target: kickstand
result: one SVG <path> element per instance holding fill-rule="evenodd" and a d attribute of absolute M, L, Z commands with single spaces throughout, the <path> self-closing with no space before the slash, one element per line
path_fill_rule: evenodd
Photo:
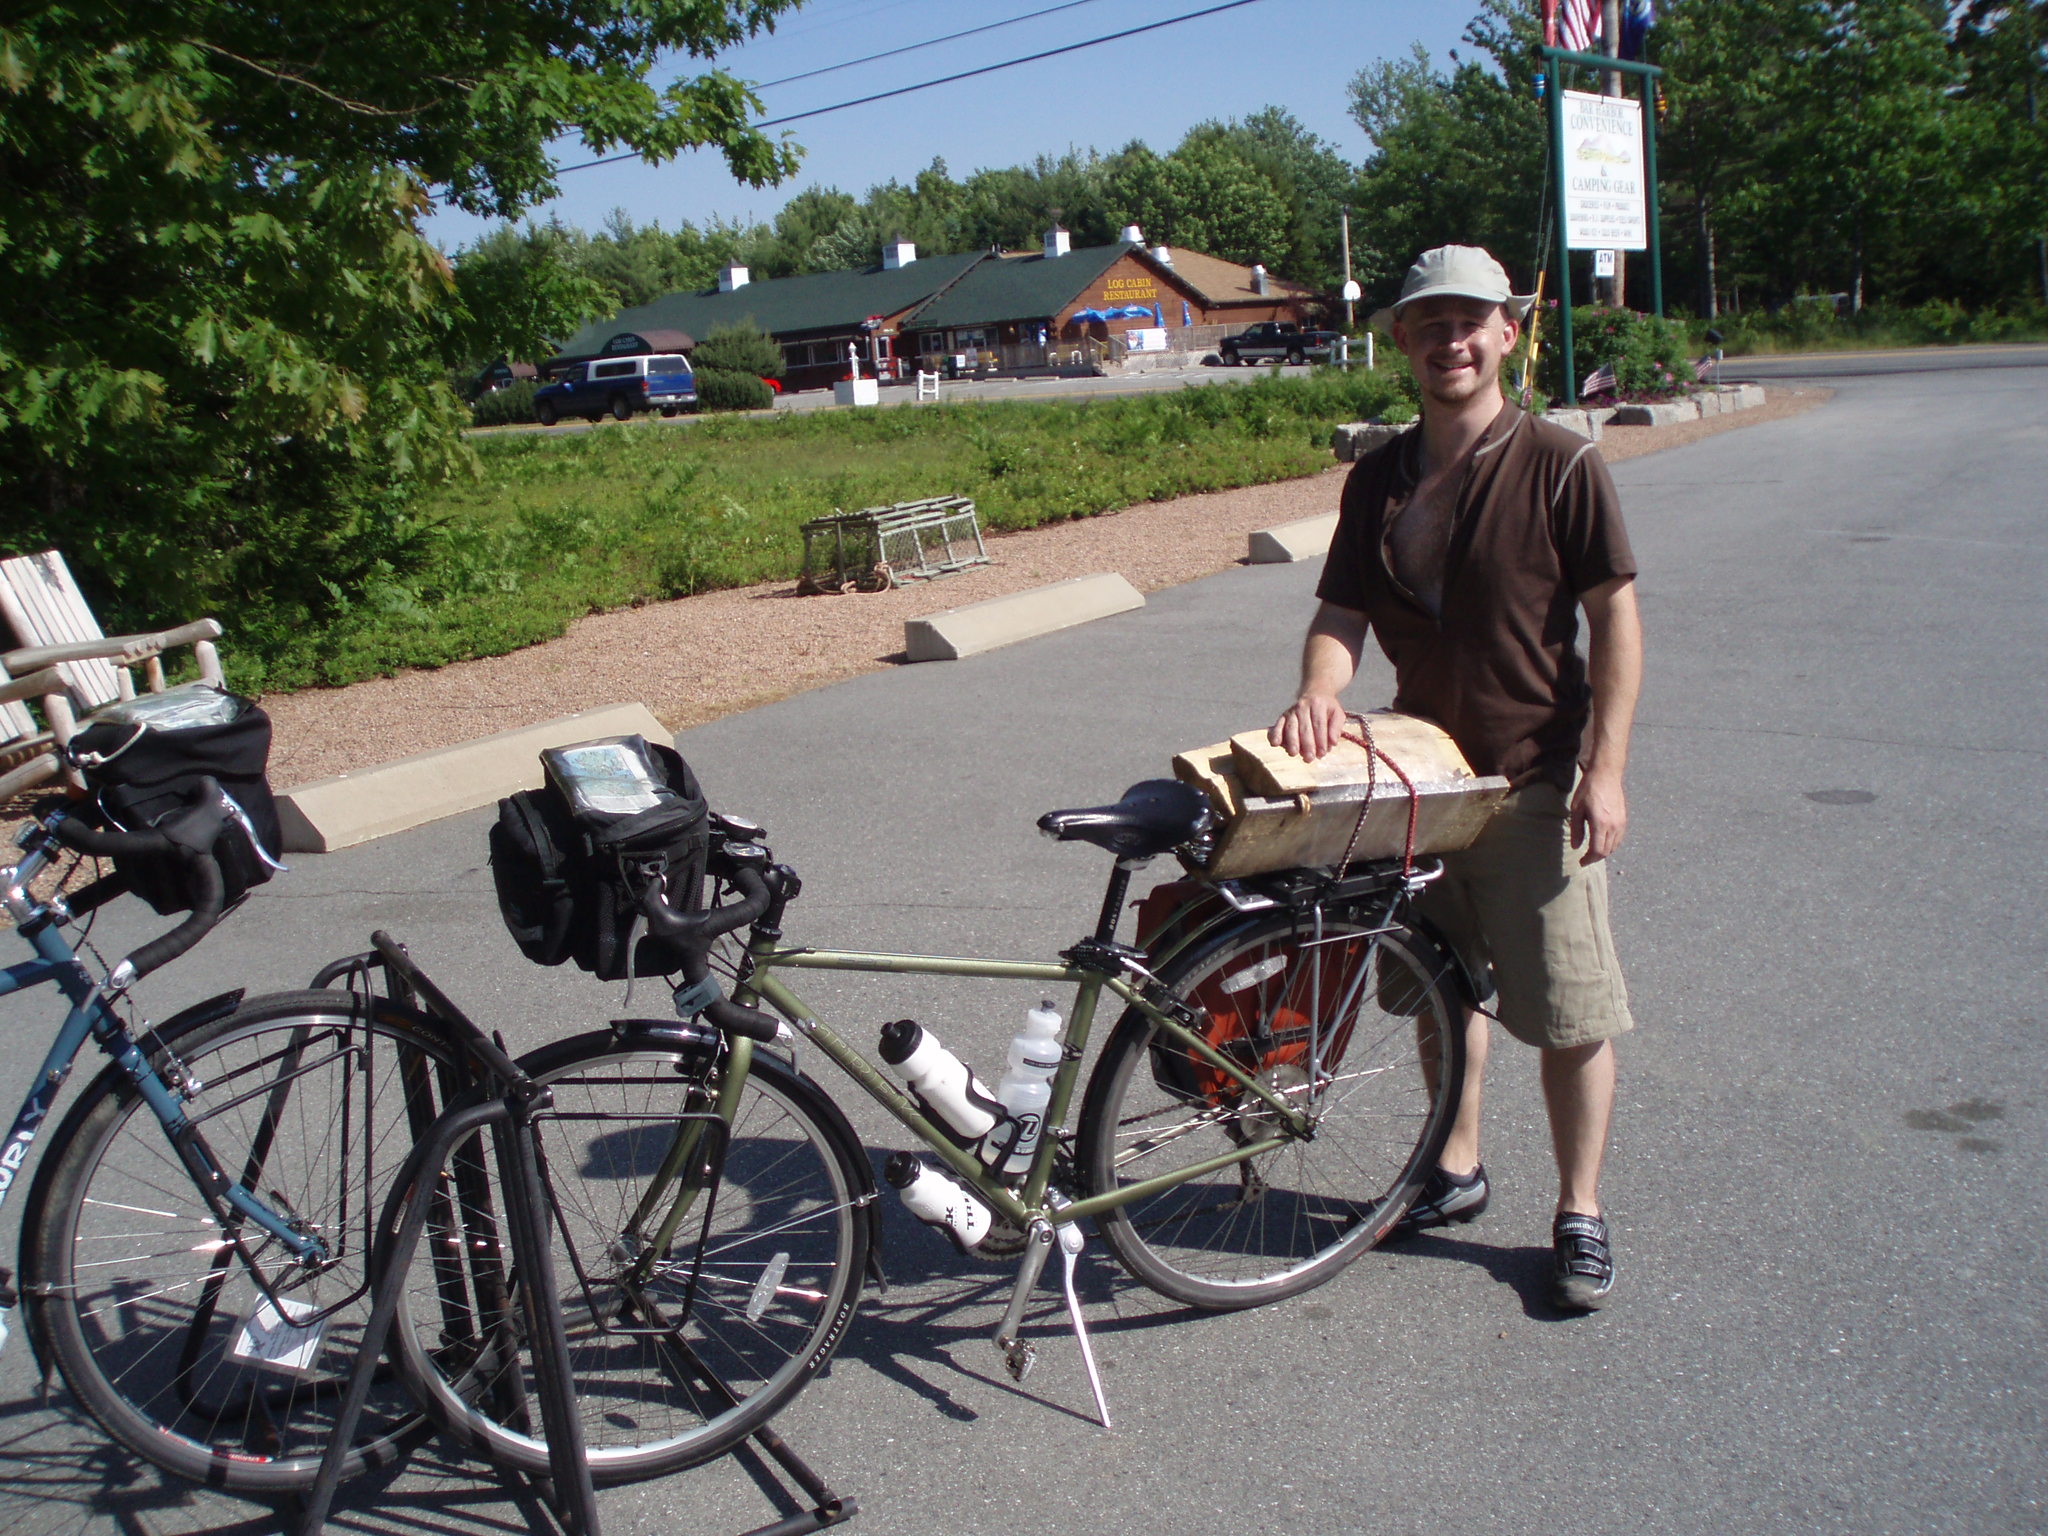
<path fill-rule="evenodd" d="M 1113 1427 L 1090 1338 L 1085 1323 L 1075 1284 L 1076 1270 L 1085 1239 L 1077 1222 L 1070 1222 L 1057 1229 L 1064 1266 L 1063 1278 L 1065 1297 L 1074 1334 L 1078 1343 L 1101 1425 L 1106 1430 Z"/>
<path fill-rule="evenodd" d="M 1019 1336 L 1030 1292 L 1036 1285 L 1053 1243 L 1057 1241 L 1063 1260 L 1064 1293 L 1072 1328 L 1078 1343 L 1100 1423 L 1105 1430 L 1113 1427 L 1096 1361 L 1075 1286 L 1076 1267 L 1086 1239 L 1078 1223 L 1068 1222 L 1055 1229 L 1042 1220 L 1034 1220 L 1010 1305 L 994 1339 L 1014 1380 L 1021 1384 L 1035 1362 L 1036 1350 Z"/>

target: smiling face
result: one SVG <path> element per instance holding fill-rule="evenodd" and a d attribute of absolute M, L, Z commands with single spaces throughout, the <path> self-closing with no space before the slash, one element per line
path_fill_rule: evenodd
<path fill-rule="evenodd" d="M 1442 295 L 1417 299 L 1402 308 L 1391 327 L 1394 340 L 1407 357 L 1425 399 L 1454 409 L 1486 397 L 1498 398 L 1499 366 L 1518 338 L 1519 328 L 1497 301 Z"/>

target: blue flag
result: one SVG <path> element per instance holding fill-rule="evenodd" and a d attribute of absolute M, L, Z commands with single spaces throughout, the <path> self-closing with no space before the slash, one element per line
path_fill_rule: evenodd
<path fill-rule="evenodd" d="M 1620 58 L 1639 61 L 1643 58 L 1647 32 L 1655 23 L 1654 0 L 1624 0 L 1621 19 Z"/>

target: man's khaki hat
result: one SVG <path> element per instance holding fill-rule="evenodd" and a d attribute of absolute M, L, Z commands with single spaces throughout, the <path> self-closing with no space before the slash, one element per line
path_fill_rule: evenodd
<path fill-rule="evenodd" d="M 1401 309 L 1417 299 L 1441 296 L 1457 296 L 1502 303 L 1509 317 L 1519 323 L 1534 302 L 1534 295 L 1512 294 L 1510 281 L 1502 265 L 1483 248 L 1448 244 L 1424 252 L 1408 270 L 1398 300 L 1373 314 L 1370 324 L 1390 334 L 1392 324 Z"/>

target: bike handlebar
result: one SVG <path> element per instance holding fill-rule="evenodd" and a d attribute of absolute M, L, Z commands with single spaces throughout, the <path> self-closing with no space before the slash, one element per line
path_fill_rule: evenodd
<path fill-rule="evenodd" d="M 773 896 L 760 870 L 741 864 L 726 877 L 742 897 L 738 902 L 699 913 L 679 913 L 668 903 L 659 885 L 651 883 L 641 902 L 652 935 L 683 948 L 686 958 L 682 970 L 687 981 L 699 981 L 709 974 L 708 951 L 713 940 L 757 921 L 767 910 Z M 720 1030 L 762 1043 L 772 1042 L 780 1032 L 780 1022 L 774 1016 L 721 997 L 704 1007 L 701 1015 Z"/>
<path fill-rule="evenodd" d="M 50 829 L 58 842 L 77 851 L 100 857 L 173 857 L 183 864 L 195 896 L 194 909 L 180 925 L 137 948 L 113 969 L 109 982 L 125 987 L 193 948 L 219 921 L 226 903 L 223 876 L 213 851 L 225 821 L 226 809 L 219 785 L 212 777 L 201 777 L 183 807 L 170 813 L 156 826 L 139 831 L 91 828 L 67 816 Z"/>
<path fill-rule="evenodd" d="M 707 951 L 712 940 L 755 922 L 766 912 L 772 895 L 760 870 L 744 865 L 735 868 L 728 878 L 742 898 L 739 902 L 697 913 L 679 913 L 668 902 L 659 885 L 652 882 L 641 900 L 652 935 L 692 951 Z"/>

